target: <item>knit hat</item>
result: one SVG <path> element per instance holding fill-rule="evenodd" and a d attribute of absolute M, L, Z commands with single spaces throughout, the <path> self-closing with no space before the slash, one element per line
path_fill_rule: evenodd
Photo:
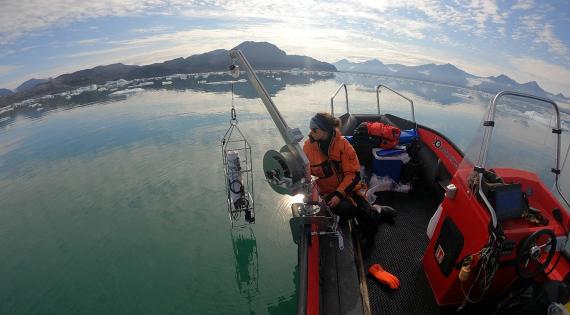
<path fill-rule="evenodd" d="M 333 126 L 331 126 L 330 122 L 327 120 L 325 116 L 318 114 L 317 114 L 311 119 L 310 124 L 310 128 L 312 129 L 317 128 L 325 131 L 331 133 L 333 130 Z"/>

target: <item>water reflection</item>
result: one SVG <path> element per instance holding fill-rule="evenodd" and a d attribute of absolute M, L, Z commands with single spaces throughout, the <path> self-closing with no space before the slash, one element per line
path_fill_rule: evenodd
<path fill-rule="evenodd" d="M 297 297 L 295 293 L 287 297 L 281 296 L 278 299 L 278 303 L 268 306 L 267 312 L 272 315 L 281 315 L 294 314 L 296 310 L 297 306 Z M 294 284 L 298 284 L 299 271 L 297 265 L 294 269 L 292 280 Z"/>
<path fill-rule="evenodd" d="M 450 105 L 471 100 L 478 96 L 475 95 L 483 93 L 460 87 L 415 80 L 397 78 L 385 76 L 376 75 L 356 74 L 340 73 L 335 76 L 335 81 L 339 84 L 344 83 L 352 85 L 357 85 L 360 91 L 374 92 L 377 85 L 381 83 L 387 85 L 396 90 L 405 94 L 411 94 L 416 95 L 426 100 L 436 102 L 443 105 Z"/>
<path fill-rule="evenodd" d="M 131 85 L 125 85 L 123 90 L 109 89 L 103 89 L 83 92 L 79 94 L 57 95 L 26 101 L 21 104 L 16 105 L 14 109 L 0 113 L 0 129 L 13 124 L 17 116 L 35 119 L 40 118 L 55 110 L 68 109 L 75 107 L 107 102 L 124 100 L 142 90 L 134 81 Z M 144 85 L 144 90 L 149 91 L 165 90 L 182 92 L 186 91 L 201 92 L 228 93 L 232 89 L 231 84 L 235 79 L 225 73 L 209 73 L 189 76 L 182 78 L 174 78 L 170 79 L 171 84 L 163 85 L 165 79 L 159 78 L 149 81 L 149 85 Z M 317 82 L 334 78 L 335 73 L 323 72 L 262 71 L 257 74 L 268 92 L 273 96 L 286 88 L 286 86 L 307 85 Z M 259 97 L 254 89 L 245 78 L 245 74 L 241 74 L 243 78 L 234 83 L 234 92 L 237 96 L 248 99 L 255 99 Z"/>
<path fill-rule="evenodd" d="M 232 244 L 235 262 L 236 271 L 235 276 L 239 291 L 250 299 L 259 292 L 259 286 L 258 282 L 259 274 L 258 259 L 257 244 L 253 229 L 249 226 L 244 226 L 246 227 L 234 228 L 231 232 Z"/>

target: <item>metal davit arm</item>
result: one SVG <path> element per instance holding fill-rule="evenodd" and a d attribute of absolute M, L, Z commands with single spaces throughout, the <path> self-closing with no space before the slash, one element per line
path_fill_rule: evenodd
<path fill-rule="evenodd" d="M 293 129 L 288 126 L 281 114 L 273 102 L 269 94 L 265 88 L 261 83 L 254 70 L 240 50 L 234 49 L 230 51 L 230 57 L 238 61 L 246 72 L 249 80 L 261 99 L 275 124 L 290 150 L 292 152 L 298 156 L 304 166 L 308 164 L 308 159 L 298 142 L 302 141 L 303 136 L 298 128 Z"/>

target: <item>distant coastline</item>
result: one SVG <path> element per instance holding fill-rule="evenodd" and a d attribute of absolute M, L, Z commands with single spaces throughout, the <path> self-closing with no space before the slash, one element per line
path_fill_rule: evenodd
<path fill-rule="evenodd" d="M 502 90 L 511 90 L 523 92 L 568 103 L 570 99 L 560 93 L 555 95 L 544 90 L 534 81 L 521 84 L 505 75 L 486 77 L 481 77 L 470 74 L 450 64 L 441 65 L 431 64 L 416 66 L 407 66 L 399 64 L 385 64 L 375 58 L 358 64 L 344 59 L 332 64 L 320 61 L 307 56 L 289 55 L 271 43 L 263 42 L 244 42 L 234 48 L 241 49 L 255 68 L 261 70 L 290 70 L 295 69 L 311 71 L 345 72 L 366 73 L 445 84 L 482 91 L 494 94 Z M 48 79 L 31 79 L 21 84 L 15 92 L 7 89 L 0 89 L 0 108 L 26 100 L 82 89 L 92 89 L 96 86 L 105 88 L 123 80 L 130 80 L 184 74 L 227 71 L 229 63 L 229 50 L 219 49 L 210 52 L 143 66 L 118 64 L 99 66 Z"/>
<path fill-rule="evenodd" d="M 88 88 L 93 85 L 104 85 L 114 81 L 168 76 L 171 75 L 227 71 L 230 62 L 228 50 L 220 49 L 184 58 L 179 58 L 159 63 L 141 66 L 134 65 L 114 64 L 96 67 L 67 74 L 64 74 L 52 79 L 32 79 L 25 82 L 17 88 L 15 93 L 7 89 L 0 89 L 0 108 L 28 99 L 51 95 L 82 88 Z M 290 70 L 295 69 L 311 71 L 320 71 L 337 72 L 335 66 L 329 63 L 319 61 L 311 57 L 294 55 L 288 55 L 276 46 L 266 42 L 244 42 L 234 48 L 240 49 L 248 58 L 251 63 L 256 69 L 271 70 Z"/>
<path fill-rule="evenodd" d="M 417 66 L 407 66 L 399 64 L 385 64 L 378 60 L 374 59 L 359 63 L 354 63 L 344 59 L 332 64 L 339 70 L 343 72 L 366 73 L 408 79 L 438 83 L 481 91 L 493 94 L 495 94 L 503 90 L 508 90 L 522 92 L 543 97 L 551 98 L 557 101 L 569 102 L 570 99 L 560 93 L 555 95 L 544 90 L 534 81 L 523 83 L 519 83 L 507 76 L 502 74 L 497 76 L 483 77 L 475 76 L 460 69 L 451 64 L 438 65 L 434 64 L 428 64 Z"/>

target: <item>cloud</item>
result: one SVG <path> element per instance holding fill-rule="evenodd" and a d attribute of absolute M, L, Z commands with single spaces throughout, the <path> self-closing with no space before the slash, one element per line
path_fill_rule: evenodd
<path fill-rule="evenodd" d="M 538 36 L 534 41 L 540 43 L 545 43 L 548 47 L 549 51 L 555 54 L 562 56 L 566 55 L 568 52 L 568 47 L 559 39 L 554 35 L 553 28 L 552 24 L 545 24 L 543 29 L 538 32 Z"/>
<path fill-rule="evenodd" d="M 164 32 L 170 30 L 172 30 L 172 27 L 164 25 L 157 25 L 159 26 L 155 26 L 144 28 L 138 28 L 129 30 L 129 32 L 134 33 L 159 33 Z"/>
<path fill-rule="evenodd" d="M 344 2 L 298 1 L 283 1 L 245 0 L 241 1 L 225 0 L 210 1 L 190 0 L 107 0 L 93 1 L 71 0 L 55 0 L 48 2 L 41 0 L 28 1 L 12 1 L 2 5 L 0 13 L 0 44 L 5 44 L 29 33 L 50 28 L 101 17 L 147 15 L 173 15 L 204 19 L 217 19 L 226 21 L 237 22 L 250 20 L 297 23 L 314 23 L 326 27 L 338 26 L 339 22 L 355 26 L 370 23 L 368 30 L 376 28 L 410 39 L 422 39 L 427 37 L 437 28 L 443 29 L 448 26 L 459 26 L 464 30 L 477 29 L 476 34 L 483 36 L 487 31 L 489 22 L 504 23 L 504 14 L 500 13 L 494 0 L 475 0 L 469 3 L 442 3 L 438 1 L 426 0 L 379 1 L 373 0 L 348 0 Z M 167 30 L 167 26 L 157 26 L 147 29 L 134 29 L 133 32 L 161 32 Z"/>
<path fill-rule="evenodd" d="M 81 40 L 77 41 L 78 44 L 83 45 L 89 45 L 97 43 L 101 40 L 99 39 L 83 39 L 85 40 Z"/>
<path fill-rule="evenodd" d="M 66 58 L 73 58 L 86 57 L 100 55 L 107 55 L 113 53 L 119 52 L 123 53 L 124 51 L 133 50 L 140 50 L 140 49 L 145 47 L 145 45 L 140 45 L 134 46 L 128 46 L 118 47 L 107 49 L 91 50 L 83 52 L 64 55 L 63 57 Z"/>
<path fill-rule="evenodd" d="M 9 73 L 19 68 L 21 68 L 21 66 L 17 65 L 0 65 L 0 74 L 4 74 Z"/>
<path fill-rule="evenodd" d="M 514 5 L 510 8 L 513 10 L 528 10 L 533 8 L 534 6 L 534 0 L 518 0 L 515 5 Z"/>
<path fill-rule="evenodd" d="M 570 60 L 567 55 L 569 50 L 567 46 L 560 39 L 555 36 L 552 23 L 544 21 L 545 16 L 536 14 L 525 16 L 520 17 L 520 23 L 518 28 L 513 32 L 513 40 L 519 40 L 527 38 L 532 40 L 534 44 L 533 48 L 536 49 L 540 48 L 540 44 L 546 45 L 551 53 L 564 57 L 568 60 Z"/>
<path fill-rule="evenodd" d="M 0 10 L 0 44 L 5 44 L 30 32 L 36 31 L 59 25 L 67 25 L 78 21 L 82 21 L 87 19 L 108 16 L 121 16 L 139 14 L 148 8 L 161 2 L 160 0 L 155 1 L 151 0 L 105 0 L 93 1 L 71 0 L 56 0 L 52 1 L 34 0 L 26 1 L 10 1 L 2 3 L 2 10 Z"/>

